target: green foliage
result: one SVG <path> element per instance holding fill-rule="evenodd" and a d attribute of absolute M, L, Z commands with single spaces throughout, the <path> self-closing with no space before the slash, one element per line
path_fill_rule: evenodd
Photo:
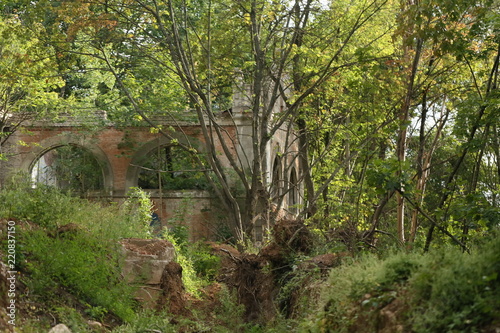
<path fill-rule="evenodd" d="M 11 113 L 22 118 L 31 118 L 50 114 L 58 103 L 58 94 L 53 90 L 62 85 L 62 81 L 54 72 L 54 63 L 46 46 L 37 38 L 39 34 L 44 34 L 44 29 L 40 25 L 32 26 L 31 29 L 23 25 L 16 15 L 6 15 L 1 12 L 0 19 L 0 89 L 1 93 L 0 102 L 2 106 L 0 121 L 4 126 L 4 113 Z M 28 112 L 34 112 L 31 117 L 26 117 Z"/>
<path fill-rule="evenodd" d="M 53 229 L 65 224 L 71 223 L 73 218 L 72 214 L 79 211 L 74 207 L 81 205 L 79 200 L 61 192 L 53 187 L 42 185 L 32 188 L 31 182 L 27 180 L 27 176 L 20 174 L 10 180 L 10 181 L 0 192 L 0 201 L 4 203 L 0 208 L 0 216 L 6 218 L 11 218 L 13 217 L 25 220 L 33 221 L 44 228 Z"/>
<path fill-rule="evenodd" d="M 423 259 L 425 264 L 412 277 L 409 282 L 412 292 L 412 304 L 414 311 L 411 321 L 415 332 L 443 331 L 456 332 L 476 332 L 482 327 L 486 327 L 499 317 L 500 311 L 500 302 L 498 296 L 500 289 L 500 237 L 496 236 L 476 249 L 472 255 L 464 254 L 455 249 L 445 251 L 438 251 Z"/>
<path fill-rule="evenodd" d="M 229 329 L 233 328 L 235 331 L 242 328 L 244 326 L 242 320 L 245 310 L 243 305 L 238 303 L 235 291 L 231 292 L 227 287 L 223 287 L 220 293 L 220 306 L 216 310 L 215 314 L 225 322 L 225 326 Z M 228 315 L 231 313 L 233 315 Z"/>
<path fill-rule="evenodd" d="M 104 307 L 100 306 L 96 306 L 88 305 L 88 307 L 85 311 L 85 313 L 89 315 L 90 317 L 94 319 L 102 322 L 104 317 L 108 312 L 108 310 Z"/>
<path fill-rule="evenodd" d="M 151 238 L 151 231 L 150 224 L 152 217 L 152 210 L 153 206 L 148 193 L 137 187 L 131 187 L 127 195 L 127 198 L 123 204 L 122 207 L 124 215 L 127 217 L 128 227 L 131 230 L 135 230 L 139 225 L 142 230 L 141 235 L 145 238 Z"/>
<path fill-rule="evenodd" d="M 399 284 L 404 284 L 420 266 L 419 259 L 420 259 L 419 255 L 404 254 L 400 254 L 391 256 L 383 263 L 384 275 L 380 282 L 381 287 L 386 287 L 391 288 Z"/>
<path fill-rule="evenodd" d="M 426 0 L 414 2 L 380 1 L 360 2 L 341 0 L 324 5 L 313 1 L 310 13 L 301 1 L 293 11 L 282 1 L 184 1 L 132 2 L 112 0 L 100 4 L 77 1 L 14 1 L 8 0 L 0 19 L 0 145 L 16 128 L 5 116 L 45 120 L 58 110 L 106 110 L 116 125 L 144 125 L 143 115 L 176 121 L 207 121 L 208 134 L 224 133 L 211 141 L 221 143 L 231 134 L 212 115 L 231 108 L 231 93 L 249 83 L 256 91 L 244 97 L 254 112 L 251 138 L 263 155 L 275 122 L 299 122 L 299 155 L 308 159 L 309 170 L 300 170 L 300 175 L 311 176 L 305 195 L 309 227 L 329 242 L 337 231 L 344 232 L 356 248 L 366 230 L 381 231 L 375 235 L 391 235 L 395 228 L 395 200 L 386 194 L 401 188 L 420 210 L 406 209 L 406 221 L 414 212 L 417 234 L 414 249 L 423 244 L 430 217 L 450 234 L 473 246 L 498 225 L 499 217 L 498 66 L 498 0 Z M 31 270 L 33 290 L 42 293 L 62 285 L 90 302 L 89 314 L 99 318 L 107 310 L 128 314 L 117 305 L 120 287 L 104 290 L 105 281 L 116 283 L 116 270 L 96 261 L 95 254 L 119 266 L 113 243 L 121 237 L 150 237 L 151 203 L 145 192 L 133 188 L 121 209 L 88 204 L 45 186 L 34 188 L 27 182 L 13 182 L 0 191 L 0 217 L 31 221 L 20 246 L 27 260 L 19 268 Z M 437 251 L 423 257 L 398 253 L 381 261 L 368 254 L 355 263 L 335 270 L 325 304 L 327 317 L 321 325 L 343 331 L 353 322 L 358 303 L 372 313 L 405 292 L 411 297 L 412 312 L 420 317 L 405 318 L 418 331 L 471 331 L 498 315 L 498 302 L 491 296 L 498 292 L 498 259 L 488 246 L 498 252 L 498 242 L 481 247 L 485 257 L 464 255 L 446 247 L 447 237 L 440 234 L 433 237 L 436 249 L 443 246 L 449 253 Z M 268 176 L 264 155 L 256 156 L 253 171 L 238 169 L 247 156 L 235 156 L 233 171 L 223 169 L 228 157 L 208 148 L 219 186 L 225 186 L 229 198 L 246 204 L 236 207 L 249 221 L 261 212 L 245 212 L 261 194 L 260 182 Z M 175 213 L 172 229 L 164 235 L 176 245 L 187 288 L 194 293 L 204 279 L 212 277 L 219 263 L 202 244 L 190 244 L 186 219 L 187 200 Z M 170 157 L 147 161 L 143 166 L 157 171 L 140 174 L 140 186 L 170 189 L 207 189 L 201 172 L 183 172 L 194 167 L 193 155 L 172 151 Z M 82 228 L 72 237 L 62 237 L 55 232 L 60 226 L 73 222 Z M 291 277 L 283 291 L 286 297 L 307 278 L 301 275 Z M 407 135 L 406 160 L 394 154 L 401 134 Z M 263 112 L 273 108 L 265 103 L 284 100 L 280 114 Z M 172 326 L 163 319 L 146 314 L 167 332 Z M 379 251 L 394 239 L 387 237 L 373 242 Z M 65 160 L 74 162 L 77 156 L 70 150 Z M 77 176 L 68 172 L 69 180 L 91 172 L 87 169 Z M 10 155 L 0 147 L 1 161 Z M 272 69 L 272 80 L 262 74 Z M 408 117 L 400 110 L 410 105 Z M 75 165 L 60 165 L 71 172 Z M 92 288 L 89 276 L 98 282 Z M 138 323 L 136 331 L 148 327 Z M 94 267 L 80 267 L 87 261 Z M 409 80 L 414 65 L 415 78 Z M 98 187 L 97 181 L 86 188 Z"/>
<path fill-rule="evenodd" d="M 164 146 L 150 152 L 144 159 L 142 166 L 145 168 L 140 171 L 138 182 L 139 187 L 146 189 L 183 190 L 205 190 L 210 187 L 203 172 L 199 171 L 200 167 L 193 155 L 193 152 L 184 149 L 173 144 L 173 145 Z"/>
<path fill-rule="evenodd" d="M 131 224 L 129 211 L 125 211 L 114 205 L 103 207 L 98 203 L 92 203 L 82 199 L 75 198 L 51 188 L 43 186 L 33 189 L 28 186 L 29 182 L 18 182 L 0 190 L 0 199 L 8 204 L 0 208 L 0 217 L 18 220 L 19 242 L 18 259 L 25 258 L 19 268 L 25 272 L 25 282 L 34 294 L 48 304 L 57 303 L 61 288 L 88 305 L 88 315 L 98 319 L 110 312 L 126 321 L 130 319 L 134 312 L 135 304 L 132 298 L 132 290 L 123 280 L 121 276 L 122 260 L 119 239 L 130 237 L 144 237 L 149 234 L 140 223 Z M 59 227 L 69 225 L 69 229 Z"/>
<path fill-rule="evenodd" d="M 193 263 L 194 268 L 197 274 L 197 276 L 208 281 L 214 280 L 219 270 L 221 261 L 220 257 L 212 254 L 209 247 L 203 242 L 200 241 L 193 244 L 189 249 L 190 257 Z"/>
<path fill-rule="evenodd" d="M 167 222 L 172 228 L 163 228 L 162 237 L 172 243 L 176 252 L 176 260 L 182 267 L 182 279 L 187 291 L 195 295 L 199 295 L 199 290 L 203 284 L 205 282 L 199 278 L 194 267 L 193 261 L 191 258 L 191 245 L 189 242 L 189 229 L 185 220 L 187 217 L 186 212 L 192 200 L 186 197 L 175 211 L 174 216 Z"/>
<path fill-rule="evenodd" d="M 441 219 L 454 234 L 469 239 L 481 235 L 470 231 L 494 224 L 494 210 L 498 208 L 498 141 L 496 137 L 498 118 L 498 88 L 494 83 L 498 22 L 494 0 L 461 1 L 429 0 L 405 4 L 394 1 L 309 3 L 292 11 L 284 2 L 255 0 L 236 4 L 230 1 L 204 3 L 200 1 L 186 2 L 130 3 L 119 0 L 101 3 L 39 1 L 35 7 L 22 0 L 8 2 L 0 25 L 2 57 L 0 69 L 4 89 L 12 97 L 4 100 L 6 112 L 36 111 L 37 116 L 45 116 L 58 108 L 58 103 L 66 101 L 66 110 L 106 110 L 111 120 L 118 125 L 145 125 L 145 115 L 157 123 L 195 121 L 208 124 L 207 133 L 219 127 L 203 118 L 231 108 L 231 94 L 235 92 L 260 114 L 252 119 L 254 131 L 250 139 L 264 147 L 276 129 L 275 122 L 297 122 L 302 125 L 299 154 L 308 160 L 309 170 L 299 170 L 312 181 L 307 184 L 303 208 L 315 216 L 313 227 L 323 232 L 348 225 L 359 231 L 378 229 L 390 234 L 394 228 L 394 199 L 383 201 L 388 191 L 403 188 L 425 212 L 442 212 L 448 205 L 452 214 Z M 200 152 L 175 151 L 177 147 L 171 146 L 170 157 L 162 156 L 148 160 L 142 165 L 154 171 L 140 171 L 139 184 L 142 188 L 184 189 L 207 189 L 209 184 L 201 171 L 186 172 L 196 168 Z M 235 202 L 249 202 L 259 196 L 257 185 L 243 189 L 243 184 L 256 184 L 270 172 L 264 168 L 238 169 L 247 156 L 232 156 L 208 149 L 212 167 L 221 166 L 212 175 L 217 186 L 235 189 L 226 193 Z M 490 196 L 481 218 L 460 211 L 461 199 L 472 194 Z M 392 153 L 403 130 L 408 132 L 407 163 Z M 256 205 L 240 204 L 237 211 L 247 223 L 259 212 L 245 212 Z M 278 117 L 266 112 L 273 108 L 266 102 L 282 100 L 283 110 Z M 423 244 L 426 225 L 420 213 L 416 214 L 420 226 L 416 244 Z M 457 157 L 463 151 L 467 152 L 462 166 L 452 175 Z M 248 84 L 261 89 L 250 95 L 238 90 Z M 408 96 L 409 116 L 401 118 L 402 103 Z M 208 148 L 226 141 L 226 134 L 221 134 Z M 423 173 L 421 156 L 426 156 L 431 163 Z M 410 90 L 408 78 L 414 63 L 415 76 Z M 225 171 L 226 157 L 234 160 L 231 170 Z M 273 80 L 264 77 L 270 68 L 276 69 Z M 467 220 L 461 227 L 455 222 L 465 215 Z M 273 82 L 283 83 L 286 89 L 271 86 Z M 11 130 L 1 130 L 0 137 L 5 138 Z M 380 207 L 381 214 L 374 216 L 375 207 Z M 436 130 L 442 124 L 446 125 L 441 133 Z M 8 155 L 1 150 L 0 159 Z M 420 123 L 424 132 L 417 133 Z M 264 155 L 254 157 L 262 162 Z M 436 236 L 438 246 L 443 238 Z"/>
<path fill-rule="evenodd" d="M 448 230 L 466 241 L 479 241 L 485 235 L 497 226 L 500 219 L 500 208 L 493 205 L 489 202 L 484 193 L 480 193 L 476 192 L 467 194 L 454 200 L 448 208 Z"/>
<path fill-rule="evenodd" d="M 187 248 L 189 244 L 189 238 L 188 215 L 188 211 L 190 207 L 193 203 L 193 199 L 189 197 L 184 197 L 180 204 L 174 211 L 173 216 L 169 219 L 167 223 L 170 227 L 168 231 L 169 238 L 173 238 L 173 242 L 179 246 L 180 246 L 183 252 L 187 251 Z"/>
<path fill-rule="evenodd" d="M 199 296 L 200 289 L 205 282 L 199 278 L 196 273 L 193 262 L 190 257 L 189 250 L 188 251 L 189 246 L 187 242 L 185 243 L 181 241 L 181 244 L 177 237 L 166 229 L 162 234 L 163 239 L 170 241 L 174 247 L 176 254 L 176 261 L 182 268 L 182 281 L 185 287 L 187 292 L 195 296 Z"/>
<path fill-rule="evenodd" d="M 377 189 L 380 194 L 384 194 L 390 191 L 398 191 L 400 190 L 409 191 L 411 186 L 410 180 L 409 163 L 403 163 L 395 159 L 390 159 L 388 160 L 374 160 L 369 167 L 367 174 L 367 184 Z"/>
<path fill-rule="evenodd" d="M 190 243 L 189 238 L 189 229 L 186 221 L 188 208 L 192 205 L 192 199 L 186 197 L 175 211 L 173 217 L 168 221 L 169 229 L 165 228 L 162 237 L 173 244 L 176 250 L 176 261 L 183 267 L 183 282 L 189 292 L 195 295 L 199 295 L 199 288 L 213 278 L 219 268 L 220 258 L 211 254 L 208 246 L 201 241 L 194 243 Z"/>
<path fill-rule="evenodd" d="M 60 322 L 65 324 L 68 328 L 74 332 L 85 332 L 89 331 L 87 321 L 80 312 L 73 308 L 67 307 L 61 307 L 55 307 L 55 314 Z"/>
<path fill-rule="evenodd" d="M 219 296 L 219 302 L 211 308 L 209 314 L 193 309 L 193 316 L 189 318 L 173 317 L 170 313 L 143 310 L 138 312 L 130 322 L 111 331 L 114 333 L 131 333 L 153 331 L 158 331 L 166 333 L 170 332 L 174 333 L 179 332 L 217 332 L 221 333 L 244 332 L 285 332 L 285 330 L 275 330 L 272 328 L 269 330 L 243 321 L 244 308 L 241 304 L 237 304 L 237 300 L 235 294 L 229 291 L 226 287 L 222 287 Z"/>
<path fill-rule="evenodd" d="M 320 303 L 323 304 L 324 313 L 319 315 L 316 324 L 319 331 L 347 332 L 350 325 L 355 321 L 350 315 L 353 307 L 353 300 L 358 300 L 372 288 L 377 285 L 378 278 L 384 272 L 378 264 L 375 256 L 371 255 L 366 255 L 354 262 L 350 263 L 346 263 L 340 267 L 333 269 L 330 275 L 325 292 Z"/>
<path fill-rule="evenodd" d="M 333 269 L 329 281 L 324 290 L 325 294 L 323 302 L 324 312 L 316 322 L 316 327 L 321 330 L 340 332 L 346 332 L 362 323 L 366 327 L 376 327 L 380 309 L 399 298 L 398 307 L 405 307 L 404 315 L 398 317 L 396 322 L 414 332 L 478 332 L 492 323 L 500 314 L 500 303 L 498 299 L 500 288 L 499 270 L 500 266 L 500 237 L 494 236 L 475 249 L 472 254 L 463 253 L 454 247 L 434 251 L 428 254 L 397 253 L 390 255 L 385 259 L 379 259 L 372 255 L 364 256 L 348 265 Z"/>
<path fill-rule="evenodd" d="M 312 304 L 316 304 L 320 296 L 321 289 L 320 288 L 322 277 L 320 269 L 318 267 L 312 268 L 303 268 L 306 265 L 302 265 L 301 269 L 296 266 L 300 264 L 297 260 L 296 265 L 292 263 L 292 270 L 284 274 L 281 279 L 279 293 L 276 299 L 276 301 L 280 308 L 282 314 L 286 316 L 286 318 L 306 318 L 316 311 L 315 307 L 311 307 Z"/>
<path fill-rule="evenodd" d="M 27 254 L 27 260 L 26 269 L 30 275 L 29 285 L 35 294 L 40 295 L 48 302 L 57 294 L 57 287 L 61 286 L 74 295 L 98 309 L 106 310 L 113 313 L 124 320 L 128 320 L 133 312 L 134 303 L 131 298 L 132 289 L 124 283 L 121 277 L 121 260 L 117 240 L 105 240 L 84 230 L 79 231 L 72 237 L 62 235 L 54 237 L 49 235 L 44 230 L 38 230 L 23 235 L 24 250 Z"/>
<path fill-rule="evenodd" d="M 166 333 L 176 333 L 177 331 L 175 325 L 172 324 L 172 318 L 168 314 L 162 313 L 158 313 L 153 311 L 149 311 L 143 310 L 144 311 L 137 312 L 129 323 L 120 326 L 114 329 L 112 332 L 117 333 L 129 333 L 144 332 L 156 330 Z"/>

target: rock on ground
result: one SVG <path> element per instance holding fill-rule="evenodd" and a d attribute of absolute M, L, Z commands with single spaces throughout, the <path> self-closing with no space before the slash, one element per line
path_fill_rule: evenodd
<path fill-rule="evenodd" d="M 51 328 L 48 333 L 72 333 L 72 331 L 64 324 L 59 324 Z"/>

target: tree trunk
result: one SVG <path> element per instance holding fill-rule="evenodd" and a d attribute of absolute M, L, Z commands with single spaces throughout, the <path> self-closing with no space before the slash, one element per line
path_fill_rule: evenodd
<path fill-rule="evenodd" d="M 405 96 L 399 114 L 399 126 L 400 126 L 398 138 L 397 151 L 397 155 L 400 166 L 400 178 L 403 178 L 403 169 L 406 159 L 407 137 L 407 128 L 409 120 L 409 113 L 414 93 L 414 87 L 417 71 L 419 65 L 423 43 L 423 39 L 417 39 L 414 55 L 408 79 L 408 83 Z M 405 243 L 405 213 L 404 184 L 401 183 L 400 191 L 397 194 L 397 232 L 398 238 L 401 243 Z M 410 51 L 406 49 L 404 57 L 408 57 Z"/>

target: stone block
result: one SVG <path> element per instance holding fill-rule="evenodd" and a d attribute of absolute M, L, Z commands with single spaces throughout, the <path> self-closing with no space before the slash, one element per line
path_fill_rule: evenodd
<path fill-rule="evenodd" d="M 123 276 L 128 283 L 136 287 L 135 297 L 144 307 L 149 308 L 154 307 L 161 293 L 160 285 L 162 274 L 167 264 L 175 260 L 175 250 L 172 244 L 166 240 L 150 239 L 142 239 L 133 238 L 121 240 L 121 243 L 124 256 Z"/>

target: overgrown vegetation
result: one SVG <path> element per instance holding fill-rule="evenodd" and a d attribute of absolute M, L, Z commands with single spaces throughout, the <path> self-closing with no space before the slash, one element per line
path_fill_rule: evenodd
<path fill-rule="evenodd" d="M 127 205 L 120 206 L 105 206 L 74 197 L 47 186 L 32 188 L 29 182 L 21 181 L 12 183 L 0 191 L 0 202 L 6 203 L 0 207 L 0 218 L 17 220 L 19 252 L 18 269 L 24 273 L 22 279 L 30 293 L 36 295 L 34 301 L 57 310 L 61 301 L 59 297 L 62 290 L 73 295 L 86 307 L 87 312 L 99 320 L 109 312 L 123 320 L 129 320 L 134 312 L 134 303 L 131 297 L 131 289 L 122 280 L 120 273 L 121 261 L 118 240 L 127 237 L 145 237 L 149 235 L 144 226 L 128 218 Z"/>
<path fill-rule="evenodd" d="M 0 190 L 0 220 L 15 220 L 18 236 L 18 259 L 16 268 L 20 273 L 19 296 L 21 322 L 18 326 L 20 332 L 40 332 L 57 322 L 63 322 L 75 332 L 92 332 L 87 320 L 101 322 L 114 332 L 128 333 L 155 330 L 162 332 L 383 332 L 489 332 L 500 327 L 500 239 L 498 230 L 491 230 L 488 236 L 477 241 L 470 254 L 462 252 L 459 247 L 448 245 L 425 254 L 395 250 L 391 253 L 371 252 L 341 253 L 317 256 L 310 254 L 328 247 L 317 240 L 313 249 L 307 234 L 291 243 L 285 233 L 294 231 L 281 226 L 273 232 L 274 242 L 258 255 L 253 254 L 237 257 L 222 252 L 216 255 L 206 243 L 190 243 L 182 223 L 162 236 L 175 244 L 178 261 L 184 269 L 184 283 L 191 299 L 184 315 L 175 315 L 165 310 L 143 310 L 134 302 L 132 288 L 124 282 L 120 274 L 121 256 L 117 242 L 124 237 L 152 237 L 139 216 L 145 219 L 149 200 L 136 189 L 124 205 L 104 205 L 77 198 L 48 187 L 31 188 L 28 182 L 18 181 Z M 262 313 L 263 318 L 273 318 L 266 322 L 248 320 L 241 288 L 245 286 L 220 277 L 225 267 L 228 275 L 228 260 L 237 266 L 239 261 L 257 277 L 254 283 L 271 283 L 267 286 L 257 286 L 255 297 L 270 297 L 275 314 Z M 288 249 L 285 257 L 275 247 L 284 245 Z M 269 306 L 266 299 L 257 299 L 259 306 Z M 1 254 L 5 255 L 6 241 L 3 235 Z M 131 210 L 135 211 L 137 222 L 130 218 Z M 275 293 L 262 294 L 275 288 Z"/>
<path fill-rule="evenodd" d="M 123 238 L 150 238 L 151 203 L 146 194 L 139 189 L 134 189 L 123 204 L 101 204 L 78 198 L 54 188 L 41 185 L 33 189 L 30 183 L 21 176 L 15 181 L 0 190 L 0 220 L 15 220 L 18 237 L 17 269 L 21 274 L 22 289 L 19 295 L 19 303 L 25 305 L 20 315 L 25 332 L 37 332 L 52 325 L 52 320 L 65 323 L 75 332 L 91 331 L 87 323 L 89 319 L 103 322 L 115 327 L 119 324 L 124 325 L 116 328 L 116 332 L 135 332 L 145 325 L 176 333 L 180 327 L 188 327 L 193 330 L 206 329 L 208 323 L 193 319 L 178 320 L 165 313 L 143 312 L 133 298 L 133 288 L 124 282 L 121 269 L 123 260 L 119 240 Z M 220 259 L 209 253 L 208 248 L 201 243 L 189 244 L 185 227 L 178 225 L 172 232 L 164 231 L 163 236 L 174 244 L 177 251 L 177 260 L 183 267 L 183 279 L 187 290 L 195 297 L 201 297 L 201 288 L 214 278 Z M 220 295 L 220 309 L 211 309 L 227 327 L 246 326 L 240 316 L 233 317 L 242 307 L 235 304 L 234 294 L 225 288 Z M 6 255 L 7 240 L 2 234 L 2 257 Z M 224 317 L 228 308 L 232 308 L 232 316 Z"/>
<path fill-rule="evenodd" d="M 447 246 L 424 254 L 397 252 L 382 260 L 370 253 L 331 271 L 322 301 L 322 311 L 310 326 L 319 331 L 338 332 L 395 332 L 401 329 L 405 332 L 486 332 L 500 325 L 500 279 L 499 275 L 500 255 L 500 238 L 497 230 L 468 254 L 455 247 Z"/>
<path fill-rule="evenodd" d="M 500 0 L 331 0 L 220 0 L 214 1 L 160 0 L 50 1 L 6 0 L 0 18 L 0 220 L 16 223 L 20 302 L 26 304 L 24 330 L 37 332 L 60 320 L 76 331 L 90 330 L 84 320 L 97 319 L 117 331 L 193 331 L 443 332 L 495 332 L 500 329 L 499 310 L 500 142 L 499 138 L 500 38 Z M 224 239 L 233 239 L 246 253 L 212 244 L 189 242 L 185 200 L 161 236 L 174 244 L 189 298 L 178 317 L 164 310 L 140 311 L 121 275 L 120 239 L 129 237 L 150 238 L 160 231 L 150 230 L 151 200 L 143 190 L 131 188 L 124 204 L 91 202 L 72 197 L 70 192 L 100 191 L 112 181 L 91 151 L 77 151 L 76 146 L 38 147 L 52 152 L 32 169 L 32 177 L 67 190 L 68 194 L 18 178 L 3 184 L 12 174 L 2 168 L 38 144 L 18 141 L 17 133 L 28 134 L 32 121 L 56 122 L 71 119 L 94 134 L 106 126 L 129 126 L 117 148 L 136 151 L 132 126 L 146 126 L 158 136 L 158 145 L 137 161 L 139 187 L 162 190 L 209 190 L 220 206 L 214 210 Z M 258 227 L 279 225 L 277 215 L 299 216 L 268 235 Z M 260 248 L 249 248 L 263 235 L 271 240 Z M 51 170 L 45 165 L 59 154 Z"/>

